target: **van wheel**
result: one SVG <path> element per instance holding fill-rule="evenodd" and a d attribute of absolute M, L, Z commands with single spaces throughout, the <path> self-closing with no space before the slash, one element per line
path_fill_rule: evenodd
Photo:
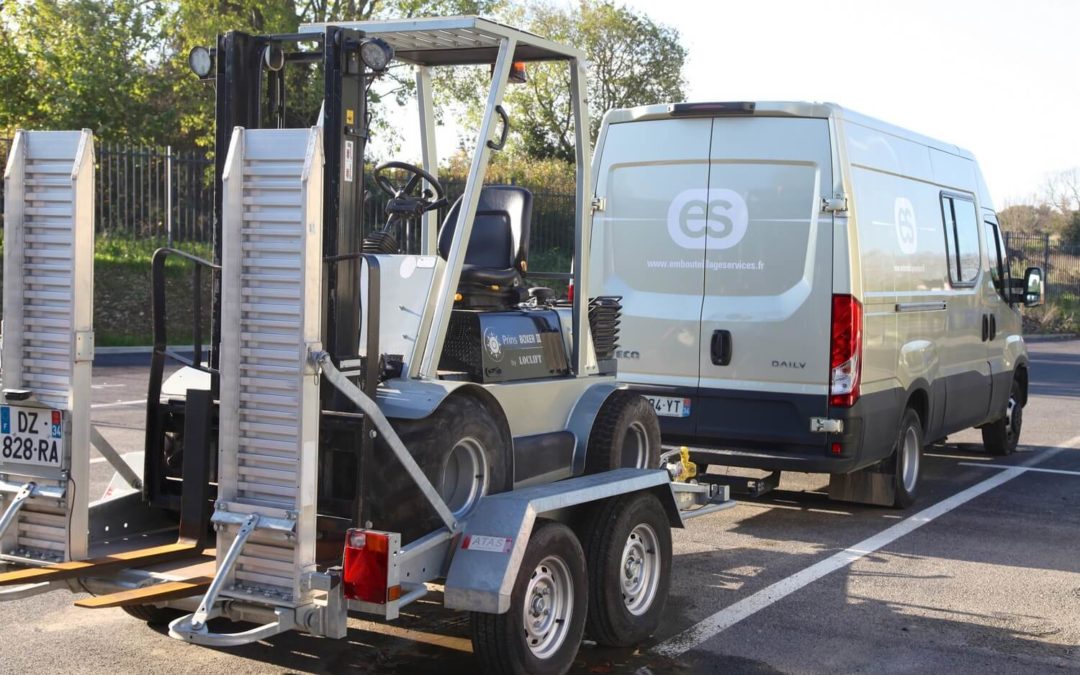
<path fill-rule="evenodd" d="M 916 497 L 921 473 L 921 462 L 924 443 L 922 426 L 918 413 L 912 409 L 907 409 L 902 418 L 893 454 L 886 462 L 891 463 L 891 469 L 895 491 L 894 508 L 906 508 L 912 505 Z"/>
<path fill-rule="evenodd" d="M 596 507 L 586 525 L 584 542 L 590 583 L 586 632 L 601 645 L 616 647 L 632 646 L 649 637 L 659 624 L 669 592 L 672 545 L 669 523 L 663 507 L 655 495 L 648 493 L 637 493 L 604 501 Z"/>
<path fill-rule="evenodd" d="M 174 608 L 164 607 L 159 607 L 152 605 L 132 605 L 120 607 L 125 613 L 152 626 L 158 626 L 167 624 L 185 613 Z"/>
<path fill-rule="evenodd" d="M 459 521 L 473 510 L 482 496 L 506 491 L 511 488 L 510 453 L 499 426 L 490 409 L 472 396 L 450 396 L 429 417 L 419 420 L 398 420 L 393 424 L 406 448 Z M 426 500 L 418 496 L 416 484 L 401 467 L 389 447 L 381 439 L 376 445 L 373 464 L 380 468 L 378 478 L 370 483 L 371 498 L 365 499 L 373 526 L 377 528 L 401 533 L 404 544 L 441 526 L 442 522 Z"/>
<path fill-rule="evenodd" d="M 534 674 L 540 675 L 565 673 L 572 665 L 581 643 L 586 618 L 588 589 L 586 564 L 581 545 L 571 529 L 560 523 L 548 521 L 536 528 L 530 538 L 512 591 L 509 610 L 503 614 L 472 613 L 470 617 L 473 647 L 484 672 L 521 675 Z"/>
<path fill-rule="evenodd" d="M 615 390 L 606 400 L 597 415 L 590 434 L 586 457 L 586 473 L 590 474 L 620 468 L 658 468 L 660 461 L 660 426 L 655 411 L 648 401 L 638 394 L 625 390 Z"/>
<path fill-rule="evenodd" d="M 1023 407 L 1021 403 L 1021 388 L 1019 382 L 1014 379 L 1004 415 L 997 420 L 981 427 L 984 446 L 991 455 L 1001 456 L 1012 454 L 1017 448 L 1021 431 Z"/>

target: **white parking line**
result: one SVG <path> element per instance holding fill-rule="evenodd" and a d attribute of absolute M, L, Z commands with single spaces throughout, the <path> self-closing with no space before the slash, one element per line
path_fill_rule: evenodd
<path fill-rule="evenodd" d="M 1019 469 L 1024 472 L 1033 472 L 1064 475 L 1080 476 L 1080 471 L 1074 471 L 1054 469 L 1027 467 L 1023 467 Z M 999 469 L 1018 468 L 1005 465 L 987 466 L 989 465 L 961 462 L 958 464 L 964 466 L 976 466 L 984 468 L 995 468 Z"/>
<path fill-rule="evenodd" d="M 765 588 L 713 614 L 695 625 L 653 647 L 652 652 L 671 657 L 676 657 L 694 648 L 741 621 L 815 581 L 876 551 L 973 499 L 1031 470 L 1025 466 L 1047 459 L 1067 448 L 1076 447 L 1080 442 L 1080 435 L 1051 450 L 1032 457 L 1016 466 L 971 464 L 978 467 L 1002 469 L 999 473 L 933 505 L 846 549 Z"/>
<path fill-rule="evenodd" d="M 146 399 L 137 399 L 139 400 L 120 401 L 109 403 L 100 403 L 91 405 L 91 409 L 97 409 L 127 406 L 146 403 Z"/>

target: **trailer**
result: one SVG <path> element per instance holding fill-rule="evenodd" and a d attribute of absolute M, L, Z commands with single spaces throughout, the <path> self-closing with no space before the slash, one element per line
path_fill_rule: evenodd
<path fill-rule="evenodd" d="M 483 668 L 495 672 L 564 672 L 586 633 L 603 645 L 627 646 L 645 640 L 659 624 L 670 582 L 672 526 L 733 504 L 723 487 L 696 483 L 684 456 L 662 464 L 658 421 L 650 403 L 618 386 L 614 375 L 620 306 L 618 297 L 558 299 L 546 288 L 530 287 L 527 263 L 532 194 L 520 187 L 483 184 L 491 154 L 502 149 L 512 120 L 502 104 L 506 85 L 525 76 L 525 62 L 558 62 L 569 70 L 577 143 L 574 285 L 586 290 L 592 210 L 584 56 L 580 51 L 481 18 L 466 17 L 311 25 L 288 35 L 222 34 L 214 48 L 192 50 L 191 69 L 217 87 L 217 211 L 213 260 L 163 248 L 153 257 L 153 347 L 142 467 L 132 467 L 92 426 L 89 411 L 93 334 L 93 133 L 18 131 L 6 170 L 4 317 L 0 421 L 0 600 L 60 589 L 91 592 L 75 604 L 88 608 L 119 607 L 148 622 L 167 622 L 170 637 L 201 645 L 229 648 L 292 631 L 342 639 L 350 611 L 392 619 L 441 580 L 445 607 L 470 612 L 474 649 Z M 447 201 L 437 177 L 431 68 L 488 65 L 493 73 L 465 191 L 440 227 L 434 214 Z M 370 86 L 393 63 L 415 69 L 423 166 L 391 161 L 374 169 L 374 181 L 391 196 L 382 227 L 365 227 L 363 211 Z M 192 270 L 193 355 L 173 351 L 166 327 L 165 265 L 169 259 Z M 313 127 L 293 128 L 286 73 L 295 69 L 323 77 L 325 91 Z M 87 471 L 94 446 L 118 471 L 107 497 L 91 502 Z M 255 624 L 211 631 L 211 619 Z M 201 306 L 204 279 L 213 287 L 210 311 Z"/>

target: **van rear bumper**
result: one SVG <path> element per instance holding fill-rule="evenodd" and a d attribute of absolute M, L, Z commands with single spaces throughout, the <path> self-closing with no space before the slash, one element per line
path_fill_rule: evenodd
<path fill-rule="evenodd" d="M 817 473 L 848 473 L 876 463 L 891 453 L 903 404 L 899 397 L 900 391 L 888 390 L 862 396 L 848 409 L 824 408 L 820 403 L 824 397 L 790 395 L 783 397 L 790 414 L 770 416 L 769 412 L 777 410 L 780 395 L 751 392 L 702 392 L 696 400 L 717 396 L 725 398 L 738 396 L 739 417 L 726 424 L 698 424 L 691 430 L 669 424 L 667 417 L 660 420 L 665 444 L 689 446 L 693 461 L 746 468 Z M 815 409 L 843 422 L 844 430 L 842 434 L 810 433 L 810 421 Z M 839 454 L 832 453 L 833 442 L 840 443 Z M 753 414 L 753 410 L 760 410 L 760 415 Z"/>

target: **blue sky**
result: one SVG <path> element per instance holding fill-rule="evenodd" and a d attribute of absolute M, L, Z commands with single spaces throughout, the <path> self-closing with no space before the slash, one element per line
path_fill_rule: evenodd
<path fill-rule="evenodd" d="M 741 2 L 711 2 L 700 0 L 627 0 L 626 4 L 679 31 L 690 55 L 685 73 L 690 100 L 828 100 L 973 151 L 978 159 L 998 208 L 1041 191 L 1047 175 L 1080 166 L 1080 0 L 972 0 L 748 0 Z"/>

